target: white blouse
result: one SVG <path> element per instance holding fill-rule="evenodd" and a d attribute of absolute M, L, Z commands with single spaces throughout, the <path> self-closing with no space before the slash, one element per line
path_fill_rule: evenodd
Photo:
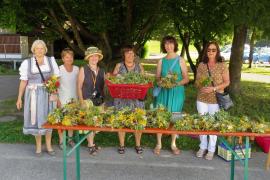
<path fill-rule="evenodd" d="M 59 67 L 60 71 L 60 81 L 59 94 L 59 98 L 62 105 L 62 106 L 66 104 L 72 100 L 70 99 L 75 99 L 75 101 L 78 97 L 77 96 L 77 77 L 79 72 L 79 68 L 77 66 L 73 66 L 72 72 L 67 72 L 63 64 Z"/>
<path fill-rule="evenodd" d="M 28 76 L 27 78 L 28 72 L 28 60 L 24 60 L 21 64 L 20 69 L 19 67 L 20 80 L 28 80 Z M 46 72 L 50 71 L 50 66 L 48 61 L 48 57 L 46 55 L 44 58 L 44 63 L 41 65 L 40 66 L 41 72 Z M 54 71 L 54 75 L 58 77 L 60 76 L 59 69 L 54 57 L 52 57 L 50 58 L 52 66 Z M 39 71 L 36 65 L 36 63 L 34 57 L 32 57 L 31 59 L 32 63 L 31 61 L 32 68 L 31 71 L 34 73 L 39 73 Z"/>

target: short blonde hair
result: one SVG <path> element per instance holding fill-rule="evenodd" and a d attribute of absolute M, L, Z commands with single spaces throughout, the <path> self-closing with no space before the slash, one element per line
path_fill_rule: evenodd
<path fill-rule="evenodd" d="M 35 40 L 32 45 L 31 47 L 31 51 L 33 54 L 35 49 L 38 45 L 42 45 L 45 50 L 45 55 L 47 53 L 47 49 L 48 50 L 46 45 L 44 41 L 42 40 Z"/>
<path fill-rule="evenodd" d="M 62 50 L 61 54 L 61 58 L 62 58 L 68 54 L 72 55 L 74 58 L 74 53 L 70 48 L 66 48 Z"/>

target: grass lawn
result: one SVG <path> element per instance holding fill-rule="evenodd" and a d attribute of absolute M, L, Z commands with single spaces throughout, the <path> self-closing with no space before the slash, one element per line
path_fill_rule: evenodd
<path fill-rule="evenodd" d="M 237 116 L 242 115 L 247 115 L 252 118 L 263 118 L 267 121 L 270 121 L 270 95 L 270 84 L 253 82 L 244 81 L 241 83 L 242 87 L 242 91 L 240 95 L 234 98 L 235 105 L 230 111 L 230 113 Z M 0 143 L 34 143 L 34 139 L 33 136 L 25 135 L 24 136 L 22 132 L 23 122 L 20 116 L 16 121 L 10 122 L 0 122 Z M 186 98 L 184 107 L 183 111 L 190 114 L 196 113 L 196 109 L 195 105 L 196 99 L 196 91 L 192 83 L 186 86 Z M 116 133 L 99 133 L 96 137 L 96 141 L 98 145 L 105 146 L 118 146 L 118 139 Z M 186 150 L 190 149 L 195 150 L 198 148 L 199 140 L 186 136 L 182 136 L 177 139 L 177 143 L 181 148 Z M 16 112 L 15 105 L 15 100 L 9 100 L 0 102 L 0 109 L 1 107 L 0 115 L 11 115 Z M 154 148 L 156 141 L 155 135 L 147 134 L 142 135 L 142 146 Z M 135 143 L 133 134 L 127 134 L 126 139 L 126 146 L 133 147 Z M 163 147 L 169 150 L 170 146 L 170 136 L 163 136 Z M 56 131 L 54 131 L 53 136 L 53 143 L 57 145 L 58 139 Z M 146 101 L 146 107 L 154 100 L 149 95 Z"/>
<path fill-rule="evenodd" d="M 0 63 L 0 75 L 14 75 L 18 74 L 18 71 L 17 70 L 13 70 L 13 67 L 12 69 L 10 65 L 10 67 L 6 65 L 1 65 Z"/>
<path fill-rule="evenodd" d="M 253 63 L 252 68 L 248 68 L 248 65 L 247 64 L 243 64 L 242 71 L 242 72 L 247 73 L 253 73 L 257 74 L 268 75 L 270 76 L 270 66 L 267 66 L 259 65 L 256 67 Z"/>

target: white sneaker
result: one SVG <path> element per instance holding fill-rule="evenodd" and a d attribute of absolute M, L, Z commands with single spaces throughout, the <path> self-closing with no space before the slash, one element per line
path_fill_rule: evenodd
<path fill-rule="evenodd" d="M 201 158 L 206 154 L 206 150 L 204 149 L 198 149 L 200 150 L 196 153 L 196 157 Z"/>
<path fill-rule="evenodd" d="M 212 160 L 214 156 L 214 152 L 208 152 L 205 157 L 206 160 Z"/>

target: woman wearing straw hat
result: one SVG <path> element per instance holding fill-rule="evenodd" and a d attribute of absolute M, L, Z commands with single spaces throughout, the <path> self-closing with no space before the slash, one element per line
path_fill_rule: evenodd
<path fill-rule="evenodd" d="M 81 67 L 79 72 L 78 79 L 78 94 L 79 100 L 80 100 L 82 104 L 84 100 L 88 99 L 92 100 L 95 106 L 99 106 L 103 103 L 104 91 L 104 83 L 105 71 L 101 68 L 98 66 L 98 62 L 103 59 L 102 51 L 100 50 L 96 47 L 89 47 L 85 52 L 85 59 L 89 63 L 83 67 Z M 92 155 L 96 154 L 98 149 L 100 149 L 99 147 L 95 145 L 94 140 L 95 132 L 91 132 L 87 138 L 88 142 L 89 153 Z"/>

